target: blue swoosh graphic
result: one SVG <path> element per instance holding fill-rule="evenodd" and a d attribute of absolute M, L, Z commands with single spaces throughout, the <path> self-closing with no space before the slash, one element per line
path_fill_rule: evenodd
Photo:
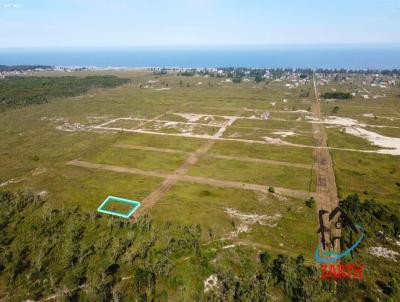
<path fill-rule="evenodd" d="M 362 232 L 359 238 L 350 248 L 339 255 L 333 258 L 321 258 L 319 254 L 319 249 L 321 248 L 322 244 L 323 243 L 319 243 L 319 244 L 315 250 L 314 255 L 315 260 L 320 263 L 324 263 L 333 262 L 347 255 L 352 251 L 360 244 L 364 237 L 364 229 L 359 225 L 355 225 L 357 228 L 358 229 Z"/>

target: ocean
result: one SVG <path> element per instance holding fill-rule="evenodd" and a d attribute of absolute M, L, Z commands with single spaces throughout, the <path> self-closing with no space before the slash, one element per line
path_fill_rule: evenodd
<path fill-rule="evenodd" d="M 188 68 L 217 67 L 242 67 L 265 68 L 319 68 L 332 69 L 336 68 L 355 69 L 400 69 L 400 47 L 394 48 L 382 48 L 377 47 L 355 48 L 342 47 L 302 48 L 296 47 L 290 48 L 286 47 L 281 49 L 277 48 L 219 49 L 95 49 L 0 49 L 0 64 L 4 65 L 37 64 L 71 67 L 85 66 L 90 67 L 184 67 Z"/>

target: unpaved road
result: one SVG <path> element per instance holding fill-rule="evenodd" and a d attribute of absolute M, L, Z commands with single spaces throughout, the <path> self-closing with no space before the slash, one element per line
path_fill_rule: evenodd
<path fill-rule="evenodd" d="M 208 151 L 215 142 L 210 140 L 205 143 L 195 152 L 190 154 L 186 161 L 172 174 L 168 175 L 159 187 L 148 195 L 141 203 L 143 205 L 134 213 L 133 217 L 137 217 L 144 210 L 153 207 L 157 201 L 163 197 L 172 187 L 178 181 L 186 174 L 190 167 L 197 163 Z"/>
<path fill-rule="evenodd" d="M 227 129 L 222 126 L 222 130 L 217 133 L 219 135 L 204 135 L 185 133 L 165 133 L 161 132 L 138 129 L 141 125 L 133 129 L 118 128 L 110 127 L 105 127 L 108 122 L 94 127 L 90 130 L 107 130 L 123 132 L 135 133 L 150 134 L 154 135 L 167 136 L 184 137 L 202 139 L 218 141 L 229 141 L 240 142 L 248 144 L 255 144 L 272 145 L 294 147 L 298 148 L 317 149 L 321 149 L 336 150 L 353 152 L 368 153 L 373 153 L 380 154 L 379 150 L 368 150 L 354 149 L 344 148 L 328 147 L 321 144 L 317 145 L 307 145 L 291 143 L 280 139 L 271 139 L 270 141 L 266 140 L 263 141 L 259 140 L 241 139 L 237 138 L 221 137 L 223 132 Z M 319 128 L 323 129 L 323 126 L 316 127 L 315 124 L 324 124 L 321 122 L 311 122 L 313 129 L 313 135 L 315 130 Z M 153 120 L 146 120 L 146 124 L 147 122 Z"/>
<path fill-rule="evenodd" d="M 317 215 L 320 209 L 330 212 L 335 208 L 339 206 L 339 202 L 334 172 L 332 164 L 332 160 L 328 149 L 327 148 L 327 136 L 323 124 L 319 123 L 312 123 L 313 131 L 313 136 L 314 142 L 317 147 L 324 147 L 314 149 L 315 161 L 315 168 L 317 180 L 317 188 L 316 190 L 319 196 L 316 200 Z M 313 80 L 316 102 L 312 104 L 312 110 L 315 117 L 321 120 L 321 114 L 320 101 L 318 93 L 316 81 L 314 76 Z M 336 241 L 335 250 L 339 251 L 340 247 L 338 241 Z M 324 219 L 324 225 L 328 225 L 328 221 Z M 325 233 L 325 238 L 329 238 L 329 234 Z"/>
<path fill-rule="evenodd" d="M 268 193 L 268 185 L 253 184 L 234 181 L 221 180 L 208 178 L 204 177 L 190 176 L 185 175 L 180 179 L 184 181 L 200 184 L 203 184 L 222 187 L 225 188 L 235 188 L 261 192 Z M 283 195 L 303 199 L 309 198 L 311 196 L 316 196 L 319 194 L 310 193 L 306 191 L 296 190 L 286 188 L 278 187 L 274 187 L 275 193 Z"/>
<path fill-rule="evenodd" d="M 115 166 L 111 165 L 93 163 L 79 160 L 72 160 L 66 164 L 85 168 L 105 170 L 114 172 L 150 176 L 154 177 L 165 178 L 164 182 L 152 193 L 142 201 L 142 208 L 148 208 L 154 205 L 157 200 L 167 192 L 170 190 L 171 186 L 178 181 L 182 181 L 199 184 L 203 184 L 227 188 L 235 188 L 266 193 L 268 192 L 268 185 L 264 185 L 222 180 L 203 177 L 185 175 L 188 169 L 204 155 L 199 153 L 197 158 L 194 156 L 189 158 L 182 166 L 172 174 L 153 171 L 147 171 L 135 168 Z M 279 187 L 274 187 L 276 193 L 287 196 L 304 199 L 312 196 L 316 198 L 319 197 L 319 194 Z M 157 192 L 151 199 L 147 199 L 155 192 Z"/>
<path fill-rule="evenodd" d="M 310 169 L 312 168 L 312 165 L 303 164 L 286 162 L 272 160 L 268 160 L 255 158 L 246 157 L 232 156 L 212 154 L 208 154 L 205 156 L 212 158 L 232 160 L 242 161 L 247 162 L 251 162 L 267 164 L 276 165 L 299 168 Z M 189 152 L 176 149 L 157 148 L 153 147 L 147 147 L 134 145 L 120 144 L 114 144 L 113 147 L 130 149 L 137 150 L 152 151 L 157 152 L 170 153 L 185 154 Z"/>
<path fill-rule="evenodd" d="M 319 123 L 312 123 L 314 145 L 317 147 L 323 147 L 314 149 L 315 161 L 315 167 L 317 179 L 317 192 L 322 193 L 327 197 L 316 205 L 320 208 L 327 210 L 331 210 L 338 206 L 338 202 L 335 178 L 330 154 L 327 148 L 327 136 L 323 124 Z M 322 116 L 321 117 L 320 100 L 318 94 L 316 82 L 314 77 L 314 87 L 316 98 L 316 102 L 312 104 L 312 110 L 315 117 L 321 120 Z"/>

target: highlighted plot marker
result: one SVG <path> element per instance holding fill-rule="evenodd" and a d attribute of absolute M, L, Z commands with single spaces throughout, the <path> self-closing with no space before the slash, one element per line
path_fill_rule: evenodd
<path fill-rule="evenodd" d="M 99 207 L 97 210 L 99 212 L 117 216 L 125 218 L 129 218 L 141 205 L 141 203 L 137 201 L 130 200 L 117 197 L 109 195 Z M 128 211 L 126 212 L 119 211 L 116 209 L 125 207 L 128 206 Z"/>

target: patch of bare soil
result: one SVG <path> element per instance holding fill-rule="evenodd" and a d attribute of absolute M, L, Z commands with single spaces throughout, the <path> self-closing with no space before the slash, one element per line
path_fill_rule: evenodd
<path fill-rule="evenodd" d="M 400 253 L 397 252 L 383 247 L 375 246 L 377 247 L 370 247 L 368 250 L 369 253 L 373 255 L 378 257 L 382 257 L 393 261 L 397 262 L 397 257 L 400 256 Z"/>

